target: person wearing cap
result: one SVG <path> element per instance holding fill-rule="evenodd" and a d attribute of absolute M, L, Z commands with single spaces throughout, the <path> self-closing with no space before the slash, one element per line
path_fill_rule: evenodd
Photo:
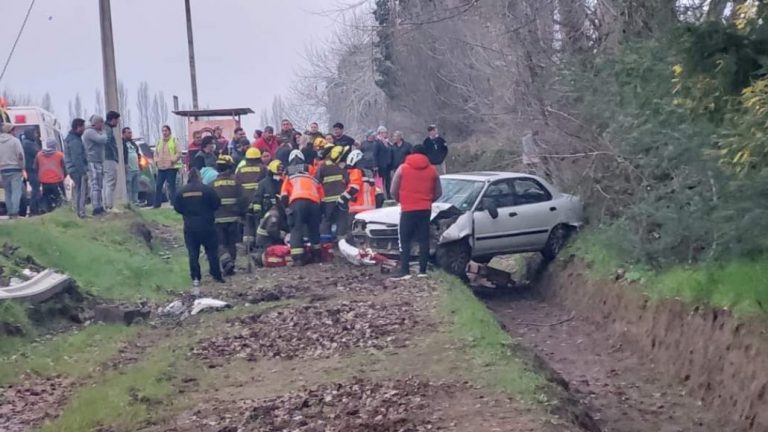
<path fill-rule="evenodd" d="M 280 195 L 281 204 L 285 208 L 290 219 L 289 224 L 291 228 L 290 237 L 290 250 L 294 265 L 301 266 L 310 262 L 320 262 L 321 258 L 319 225 L 321 217 L 320 204 L 323 200 L 324 194 L 322 186 L 315 177 L 310 176 L 301 151 L 295 149 L 290 155 L 289 160 L 290 164 L 287 169 L 287 177 L 283 183 Z M 304 236 L 305 232 L 309 238 L 311 250 L 311 257 L 309 261 L 304 261 Z"/>
<path fill-rule="evenodd" d="M 215 214 L 221 205 L 221 200 L 212 188 L 202 183 L 199 171 L 194 168 L 189 171 L 188 183 L 180 189 L 179 193 L 173 198 L 173 206 L 175 211 L 183 216 L 184 224 L 184 238 L 188 253 L 190 273 L 193 286 L 194 294 L 199 294 L 199 286 L 202 279 L 199 258 L 201 245 L 204 249 L 209 263 L 209 272 L 215 281 L 224 282 L 220 268 L 217 235 L 215 225 Z"/>
<path fill-rule="evenodd" d="M 407 156 L 404 163 L 397 170 L 393 178 L 391 192 L 392 197 L 400 204 L 401 212 L 399 227 L 399 235 L 401 255 L 400 260 L 400 273 L 391 279 L 398 280 L 410 279 L 411 242 L 416 241 L 419 246 L 419 277 L 426 276 L 427 266 L 430 253 L 430 226 L 432 205 L 442 194 L 438 172 L 430 162 L 423 145 L 416 145 L 413 149 L 413 153 Z"/>
<path fill-rule="evenodd" d="M 104 129 L 104 120 L 101 116 L 95 115 L 91 117 L 91 126 L 87 128 L 83 134 L 82 138 L 86 151 L 86 155 L 88 162 L 88 175 L 91 197 L 91 203 L 93 207 L 93 216 L 98 216 L 105 213 L 103 202 L 104 167 L 105 149 L 108 139 Z"/>
<path fill-rule="evenodd" d="M 117 145 L 115 137 L 115 129 L 119 122 L 120 114 L 115 111 L 110 111 L 106 114 L 105 129 L 107 138 L 107 142 L 105 146 L 104 163 L 103 167 L 104 171 L 104 208 L 109 211 L 113 209 L 118 176 L 118 170 L 119 158 Z"/>
<path fill-rule="evenodd" d="M 34 162 L 35 169 L 42 187 L 42 203 L 45 210 L 50 211 L 60 206 L 62 197 L 60 192 L 63 186 L 63 182 L 66 176 L 66 172 L 63 153 L 57 149 L 58 142 L 55 138 L 51 137 L 46 140 L 43 151 L 39 152 Z"/>
<path fill-rule="evenodd" d="M 21 203 L 23 179 L 22 178 L 25 165 L 25 159 L 24 150 L 21 143 L 18 138 L 14 135 L 15 125 L 9 122 L 3 122 L 0 126 L 0 176 L 5 194 L 5 199 L 7 214 L 12 220 L 18 217 Z"/>
<path fill-rule="evenodd" d="M 254 197 L 258 184 L 266 176 L 266 170 L 261 162 L 261 152 L 256 148 L 249 148 L 245 153 L 245 158 L 242 165 L 237 167 L 236 172 L 235 179 L 242 186 L 250 201 Z M 253 204 L 251 201 L 249 207 L 246 213 L 243 232 L 243 242 L 248 248 L 252 245 L 255 239 L 255 234 L 257 223 L 254 213 Z"/>
<path fill-rule="evenodd" d="M 280 146 L 280 142 L 274 134 L 274 128 L 271 126 L 266 126 L 263 132 L 261 137 L 257 139 L 254 146 L 260 150 L 263 154 L 268 153 L 272 159 L 276 159 L 275 158 L 277 151 Z"/>
<path fill-rule="evenodd" d="M 245 212 L 249 201 L 242 186 L 236 179 L 234 171 L 235 167 L 232 158 L 227 155 L 220 155 L 215 166 L 219 174 L 217 178 L 213 183 L 213 188 L 221 200 L 221 207 L 216 211 L 215 218 L 216 230 L 219 243 L 219 260 L 225 275 L 234 275 L 237 255 L 236 245 L 240 236 L 240 222 Z"/>
<path fill-rule="evenodd" d="M 213 136 L 207 136 L 202 139 L 201 148 L 193 158 L 189 168 L 195 168 L 201 171 L 205 168 L 215 168 L 217 158 L 215 154 L 215 141 Z"/>
<path fill-rule="evenodd" d="M 338 163 L 344 151 L 343 146 L 333 146 L 324 156 L 324 160 L 317 169 L 315 176 L 318 181 L 322 184 L 324 192 L 324 197 L 321 206 L 322 217 L 320 227 L 320 232 L 321 236 L 327 236 L 332 235 L 332 228 L 335 223 L 338 231 L 342 228 L 339 222 L 339 216 L 340 210 L 337 203 L 346 189 L 345 171 Z"/>
<path fill-rule="evenodd" d="M 72 121 L 70 131 L 64 140 L 65 144 L 65 160 L 66 170 L 73 183 L 72 196 L 72 202 L 77 216 L 82 219 L 86 217 L 86 206 L 88 174 L 88 161 L 86 156 L 87 152 L 83 142 L 82 137 L 85 131 L 85 119 L 77 118 Z"/>

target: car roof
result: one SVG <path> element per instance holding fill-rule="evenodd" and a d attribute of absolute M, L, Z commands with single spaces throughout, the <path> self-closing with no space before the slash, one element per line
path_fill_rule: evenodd
<path fill-rule="evenodd" d="M 526 173 L 510 172 L 477 171 L 479 172 L 456 173 L 443 175 L 442 177 L 447 178 L 481 181 L 492 181 L 507 178 L 518 177 L 539 178 L 537 177 Z"/>

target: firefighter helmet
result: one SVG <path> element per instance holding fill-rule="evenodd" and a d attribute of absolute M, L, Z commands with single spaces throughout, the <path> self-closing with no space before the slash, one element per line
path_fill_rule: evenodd
<path fill-rule="evenodd" d="M 334 146 L 331 150 L 329 154 L 330 159 L 334 162 L 338 162 L 345 150 L 343 146 Z"/>
<path fill-rule="evenodd" d="M 260 159 L 262 156 L 261 152 L 258 148 L 252 147 L 246 151 L 245 156 L 246 159 Z"/>
<path fill-rule="evenodd" d="M 289 158 L 289 164 L 300 163 L 304 163 L 305 159 L 303 153 L 299 150 L 294 150 L 290 153 Z"/>
<path fill-rule="evenodd" d="M 268 167 L 268 171 L 273 174 L 279 174 L 283 172 L 284 168 L 281 161 L 279 160 L 274 160 L 269 163 Z"/>
<path fill-rule="evenodd" d="M 358 150 L 353 150 L 348 156 L 346 160 L 347 165 L 354 167 L 359 161 L 363 159 L 363 155 L 362 151 Z"/>

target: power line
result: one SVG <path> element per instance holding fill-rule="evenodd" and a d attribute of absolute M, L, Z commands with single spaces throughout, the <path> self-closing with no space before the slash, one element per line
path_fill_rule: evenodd
<path fill-rule="evenodd" d="M 0 81 L 2 81 L 15 50 L 17 45 L 24 30 L 31 12 L 36 0 L 31 0 L 31 2 L 23 22 L 19 31 L 4 65 L 2 72 L 0 72 Z"/>

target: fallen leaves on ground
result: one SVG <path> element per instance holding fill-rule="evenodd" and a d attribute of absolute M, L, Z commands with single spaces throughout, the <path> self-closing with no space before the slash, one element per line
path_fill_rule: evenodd
<path fill-rule="evenodd" d="M 341 351 L 354 348 L 373 349 L 401 346 L 404 342 L 404 335 L 417 324 L 418 320 L 411 304 L 405 303 L 380 304 L 367 301 L 345 301 L 336 303 L 318 303 L 297 306 L 249 316 L 233 321 L 226 335 L 215 337 L 200 344 L 193 349 L 194 354 L 206 359 L 235 356 L 253 360 L 263 357 L 291 359 L 298 357 L 309 357 L 313 358 L 328 357 Z"/>
<path fill-rule="evenodd" d="M 72 381 L 59 377 L 41 378 L 33 377 L 5 388 L 0 388 L 0 431 L 7 432 L 21 432 L 31 430 L 46 420 L 53 419 L 59 415 L 62 405 L 72 390 Z"/>

